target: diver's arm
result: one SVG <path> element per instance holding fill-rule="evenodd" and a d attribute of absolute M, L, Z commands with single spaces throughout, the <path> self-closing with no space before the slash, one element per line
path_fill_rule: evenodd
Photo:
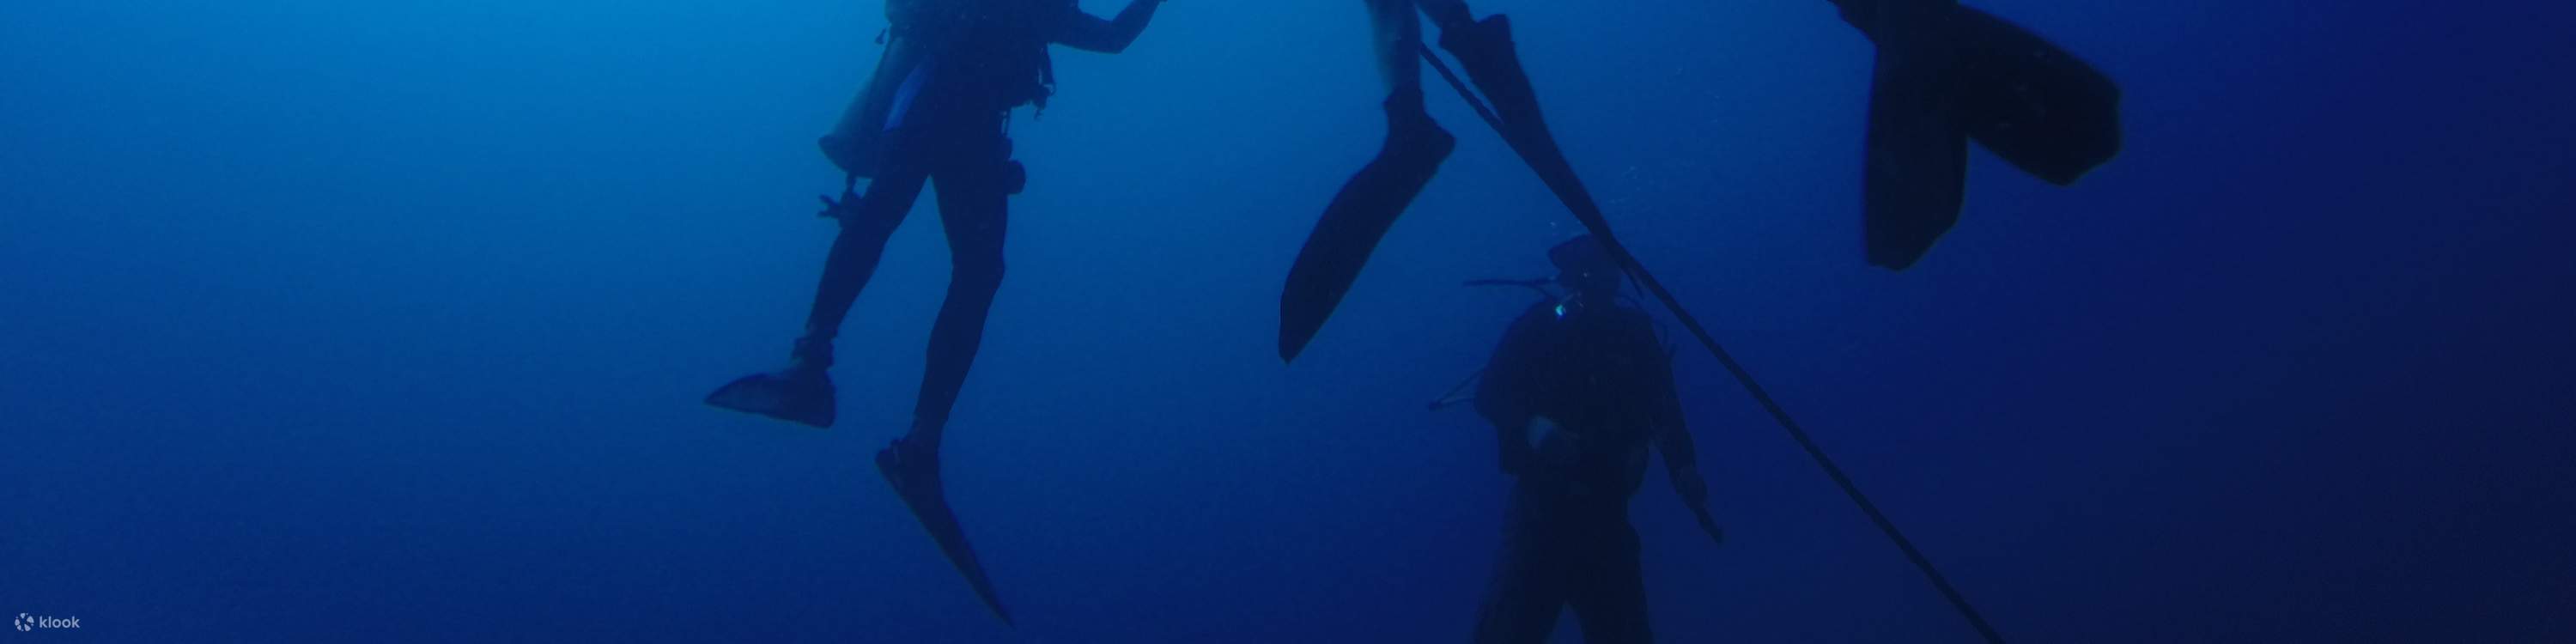
<path fill-rule="evenodd" d="M 1132 0 L 1115 18 L 1106 20 L 1077 10 L 1073 10 L 1055 41 L 1072 48 L 1105 53 L 1120 53 L 1136 40 L 1147 26 L 1156 10 L 1165 0 Z"/>
<path fill-rule="evenodd" d="M 1651 398 L 1656 420 L 1658 449 L 1662 452 L 1667 470 L 1676 491 L 1686 503 L 1695 508 L 1703 506 L 1706 500 L 1706 485 L 1698 470 L 1695 443 L 1684 418 L 1674 382 L 1669 358 L 1662 353 L 1661 347 L 1651 347 L 1656 367 L 1650 372 L 1646 391 Z"/>
<path fill-rule="evenodd" d="M 1668 408 L 1670 423 L 1660 432 L 1658 449 L 1664 453 L 1667 472 L 1676 493 L 1692 512 L 1702 529 L 1717 543 L 1725 542 L 1725 532 L 1716 522 L 1707 504 L 1708 499 L 1706 483 L 1696 464 L 1695 444 L 1685 425 L 1680 420 L 1678 402 Z"/>
<path fill-rule="evenodd" d="M 1529 405 L 1530 387 L 1527 383 L 1530 341 L 1538 329 L 1532 311 L 1515 320 L 1495 350 L 1479 382 L 1475 399 L 1476 408 L 1495 428 L 1501 468 L 1505 473 L 1518 474 L 1534 455 L 1527 432 L 1537 413 Z"/>
<path fill-rule="evenodd" d="M 1658 407 L 1656 414 L 1658 418 L 1657 446 L 1663 453 L 1667 469 L 1677 472 L 1697 469 L 1695 442 L 1683 418 L 1677 398 L 1671 395 L 1670 379 L 1666 377 L 1659 392 L 1661 400 L 1655 403 Z"/>
<path fill-rule="evenodd" d="M 1659 448 L 1664 454 L 1667 471 L 1675 490 L 1688 505 L 1696 507 L 1703 505 L 1707 499 L 1706 483 L 1697 468 L 1694 442 L 1686 427 L 1675 425 L 1665 429 L 1661 437 Z"/>

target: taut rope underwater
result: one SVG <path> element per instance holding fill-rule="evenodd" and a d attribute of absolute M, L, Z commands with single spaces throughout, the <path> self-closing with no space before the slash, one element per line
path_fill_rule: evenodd
<path fill-rule="evenodd" d="M 1988 643 L 2001 644 L 2003 640 L 1995 629 L 1870 500 L 1772 396 L 1702 326 L 1659 281 L 1640 264 L 1616 238 L 1600 210 L 1559 155 L 1544 161 L 1533 156 L 1532 146 L 1545 144 L 1544 152 L 1556 152 L 1552 141 L 1524 141 L 1514 135 L 1514 131 L 1426 45 L 1419 53 L 1504 140 L 1524 159 L 1605 249 L 1622 265 L 1629 275 L 1664 304 L 1687 329 L 1839 487 L 1902 552 Z M 1535 99 L 1527 107 L 1535 117 Z M 1551 176 L 1550 169 L 1556 169 L 1561 176 Z"/>

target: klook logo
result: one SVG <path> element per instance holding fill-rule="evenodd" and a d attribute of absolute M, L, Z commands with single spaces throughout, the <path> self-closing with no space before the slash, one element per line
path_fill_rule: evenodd
<path fill-rule="evenodd" d="M 75 629 L 80 628 L 79 618 L 75 617 L 65 618 L 60 618 L 49 616 L 32 616 L 27 613 L 20 613 L 13 622 L 13 626 L 22 633 L 40 628 L 47 629 Z"/>

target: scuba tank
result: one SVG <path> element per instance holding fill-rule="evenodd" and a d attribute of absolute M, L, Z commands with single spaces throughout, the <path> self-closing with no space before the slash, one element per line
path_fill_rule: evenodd
<path fill-rule="evenodd" d="M 899 95 L 907 101 L 917 95 L 920 86 L 928 81 L 930 52 L 919 39 L 890 29 L 881 39 L 886 45 L 874 72 L 845 110 L 833 130 L 820 138 L 817 143 L 825 156 L 845 173 L 855 178 L 873 178 L 883 161 L 883 141 Z M 889 14 L 894 14 L 896 2 L 888 5 Z M 910 85 L 912 92 L 900 91 Z"/>

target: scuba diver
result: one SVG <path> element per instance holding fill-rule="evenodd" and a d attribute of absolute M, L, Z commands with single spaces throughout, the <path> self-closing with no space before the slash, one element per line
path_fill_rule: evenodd
<path fill-rule="evenodd" d="M 945 502 L 937 459 L 940 438 L 975 354 L 1002 276 L 1008 195 L 1020 192 L 1026 172 L 1012 157 L 1006 128 L 1010 111 L 1023 104 L 1043 108 L 1054 86 L 1049 44 L 1105 53 L 1121 52 L 1140 36 L 1163 0 L 1133 0 L 1111 20 L 1085 14 L 1074 0 L 889 0 L 885 51 L 873 75 L 832 132 L 819 140 L 824 154 L 850 177 L 839 200 L 825 196 L 823 216 L 838 220 L 841 231 L 831 247 L 803 334 L 795 341 L 786 368 L 739 378 L 710 394 L 707 404 L 824 428 L 835 420 L 835 392 L 827 373 L 833 362 L 832 344 L 843 319 L 872 276 L 886 243 L 927 183 L 937 181 L 939 213 L 952 255 L 952 279 L 928 342 L 926 366 L 909 432 L 876 455 L 875 464 L 983 600 L 1006 623 L 1010 621 Z M 862 193 L 855 188 L 860 178 L 871 179 Z"/>
<path fill-rule="evenodd" d="M 1898 271 L 1914 266 L 1956 222 L 1964 202 L 1969 145 L 1981 146 L 2028 176 L 2067 186 L 2117 155 L 2122 146 L 2118 87 L 2109 76 L 2034 32 L 1953 0 L 1825 0 L 1874 47 L 1861 178 L 1863 256 L 1870 264 Z M 1282 289 L 1277 349 L 1283 361 L 1294 361 L 1326 323 L 1394 221 L 1427 184 L 1456 142 L 1425 113 L 1417 57 L 1431 65 L 1588 231 L 1604 263 L 1660 302 L 1990 643 L 2002 641 L 1994 629 L 1843 473 L 1821 448 L 1619 240 L 1548 128 L 1531 81 L 1520 64 L 1506 16 L 1474 19 L 1461 0 L 1365 0 L 1372 13 L 1389 129 L 1379 152 L 1335 195 L 1299 252 Z M 1539 551 L 1531 540 L 1617 545 L 1628 532 L 1619 513 L 1604 537 L 1525 518 L 1549 509 L 1532 491 L 1548 478 L 1581 480 L 1523 468 L 1514 521 L 1504 560 L 1479 640 L 1532 641 L 1543 636 L 1558 603 L 1573 602 L 1593 631 L 1591 614 L 1616 613 L 1629 603 L 1603 588 L 1634 588 L 1633 575 L 1594 572 L 1568 577 L 1564 561 L 1515 554 Z M 1495 415 L 1513 405 L 1478 396 L 1503 434 L 1506 469 L 1530 465 L 1514 455 L 1564 453 L 1546 446 L 1578 444 L 1578 465 L 1595 452 L 1594 428 L 1540 413 Z M 1642 608 L 1601 621 L 1606 632 L 1588 641 L 1644 640 Z M 1695 472 L 1675 465 L 1674 473 L 1705 531 L 1721 536 L 1706 512 Z M 1423 43 L 1417 10 L 1441 27 L 1440 47 L 1456 59 L 1465 81 Z M 1673 415 L 1670 436 L 1659 432 L 1669 459 L 1687 459 L 1687 438 Z M 1627 556 L 1608 555 L 1609 567 L 1634 571 L 1633 536 L 1626 536 Z M 1569 304 L 1544 309 L 1548 318 L 1585 308 Z M 1513 332 L 1546 322 L 1536 309 Z M 1520 431 L 1536 438 L 1515 449 Z M 1500 368 L 1513 341 L 1494 359 Z M 1582 485 L 1598 497 L 1597 482 Z"/>
<path fill-rule="evenodd" d="M 1543 642 L 1563 608 L 1571 606 L 1581 623 L 1585 642 L 1599 644 L 1650 642 L 1637 537 L 1627 518 L 1627 501 L 1643 480 L 1649 447 L 1661 450 L 1673 486 L 1713 538 L 1723 538 L 1706 510 L 1706 489 L 1675 391 L 1669 355 L 1649 314 L 1622 301 L 1623 270 L 1589 235 L 1553 247 L 1548 255 L 1560 272 L 1555 281 L 1570 294 L 1536 304 L 1514 321 L 1494 352 L 1475 392 L 1475 408 L 1496 428 L 1502 471 L 1515 476 L 1497 567 L 1479 611 L 1474 641 L 1483 644 Z"/>

